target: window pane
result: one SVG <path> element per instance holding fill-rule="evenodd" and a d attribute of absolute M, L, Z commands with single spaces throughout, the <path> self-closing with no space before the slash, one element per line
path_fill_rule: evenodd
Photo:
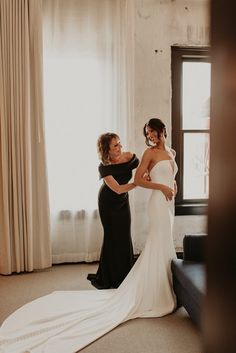
<path fill-rule="evenodd" d="M 183 199 L 204 199 L 208 198 L 209 182 L 209 133 L 184 133 L 184 166 L 183 189 Z"/>
<path fill-rule="evenodd" d="M 210 63 L 200 62 L 183 62 L 183 99 L 182 106 L 183 112 L 183 129 L 209 129 L 210 109 L 210 74 L 211 68 Z"/>

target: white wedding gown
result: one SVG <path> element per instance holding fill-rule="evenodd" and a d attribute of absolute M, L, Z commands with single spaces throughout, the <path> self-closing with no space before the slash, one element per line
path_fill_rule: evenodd
<path fill-rule="evenodd" d="M 170 265 L 172 259 L 176 257 L 172 236 L 172 230 L 174 215 L 174 201 L 166 201 L 165 197 L 161 191 L 153 190 L 148 205 L 148 211 L 150 222 L 150 228 L 145 247 L 132 269 L 118 289 L 103 290 L 69 291 L 58 291 L 37 299 L 25 305 L 9 316 L 4 322 L 0 329 L 0 353 L 69 353 L 76 352 L 125 321 L 139 317 L 160 317 L 172 312 L 175 308 L 176 302 L 172 286 L 172 279 Z M 150 173 L 153 182 L 165 184 L 173 188 L 174 178 L 177 171 L 177 164 L 171 160 L 164 160 L 157 163 L 153 168 Z"/>

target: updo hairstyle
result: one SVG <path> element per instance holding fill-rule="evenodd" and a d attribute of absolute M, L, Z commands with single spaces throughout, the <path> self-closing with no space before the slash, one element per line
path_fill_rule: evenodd
<path fill-rule="evenodd" d="M 164 124 L 161 119 L 157 118 L 152 118 L 148 121 L 149 122 L 145 124 L 143 129 L 143 133 L 145 137 L 145 142 L 147 146 L 152 146 L 150 143 L 150 141 L 147 136 L 146 129 L 146 127 L 148 127 L 156 131 L 159 139 L 162 133 L 166 139 L 167 136 L 165 124 Z"/>

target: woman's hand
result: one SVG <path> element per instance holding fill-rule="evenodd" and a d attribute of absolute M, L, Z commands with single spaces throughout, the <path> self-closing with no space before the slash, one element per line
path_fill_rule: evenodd
<path fill-rule="evenodd" d="M 131 191 L 133 189 L 136 187 L 136 184 L 133 182 L 125 184 L 120 184 L 115 180 L 113 176 L 110 175 L 103 178 L 107 186 L 113 191 L 118 194 L 120 194 Z"/>
<path fill-rule="evenodd" d="M 146 172 L 143 176 L 144 180 L 149 181 L 151 181 L 151 178 L 148 172 Z"/>
<path fill-rule="evenodd" d="M 166 198 L 167 201 L 171 201 L 174 196 L 175 192 L 174 190 L 169 187 L 165 185 L 162 185 L 160 188 L 160 189 Z"/>

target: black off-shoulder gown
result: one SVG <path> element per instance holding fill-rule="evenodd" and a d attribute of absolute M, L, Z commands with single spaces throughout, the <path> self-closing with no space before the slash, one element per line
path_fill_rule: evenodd
<path fill-rule="evenodd" d="M 99 289 L 116 288 L 120 285 L 134 264 L 133 248 L 131 236 L 131 218 L 128 192 L 118 194 L 113 191 L 103 182 L 98 195 L 98 204 L 100 217 L 104 231 L 104 236 L 98 269 L 96 274 L 89 274 L 88 278 L 95 287 Z M 99 172 L 101 179 L 109 175 L 113 176 L 119 184 L 127 184 L 132 177 L 132 170 L 138 166 L 139 161 L 135 154 L 134 154 L 130 161 L 118 164 L 108 165 L 99 164 Z"/>

